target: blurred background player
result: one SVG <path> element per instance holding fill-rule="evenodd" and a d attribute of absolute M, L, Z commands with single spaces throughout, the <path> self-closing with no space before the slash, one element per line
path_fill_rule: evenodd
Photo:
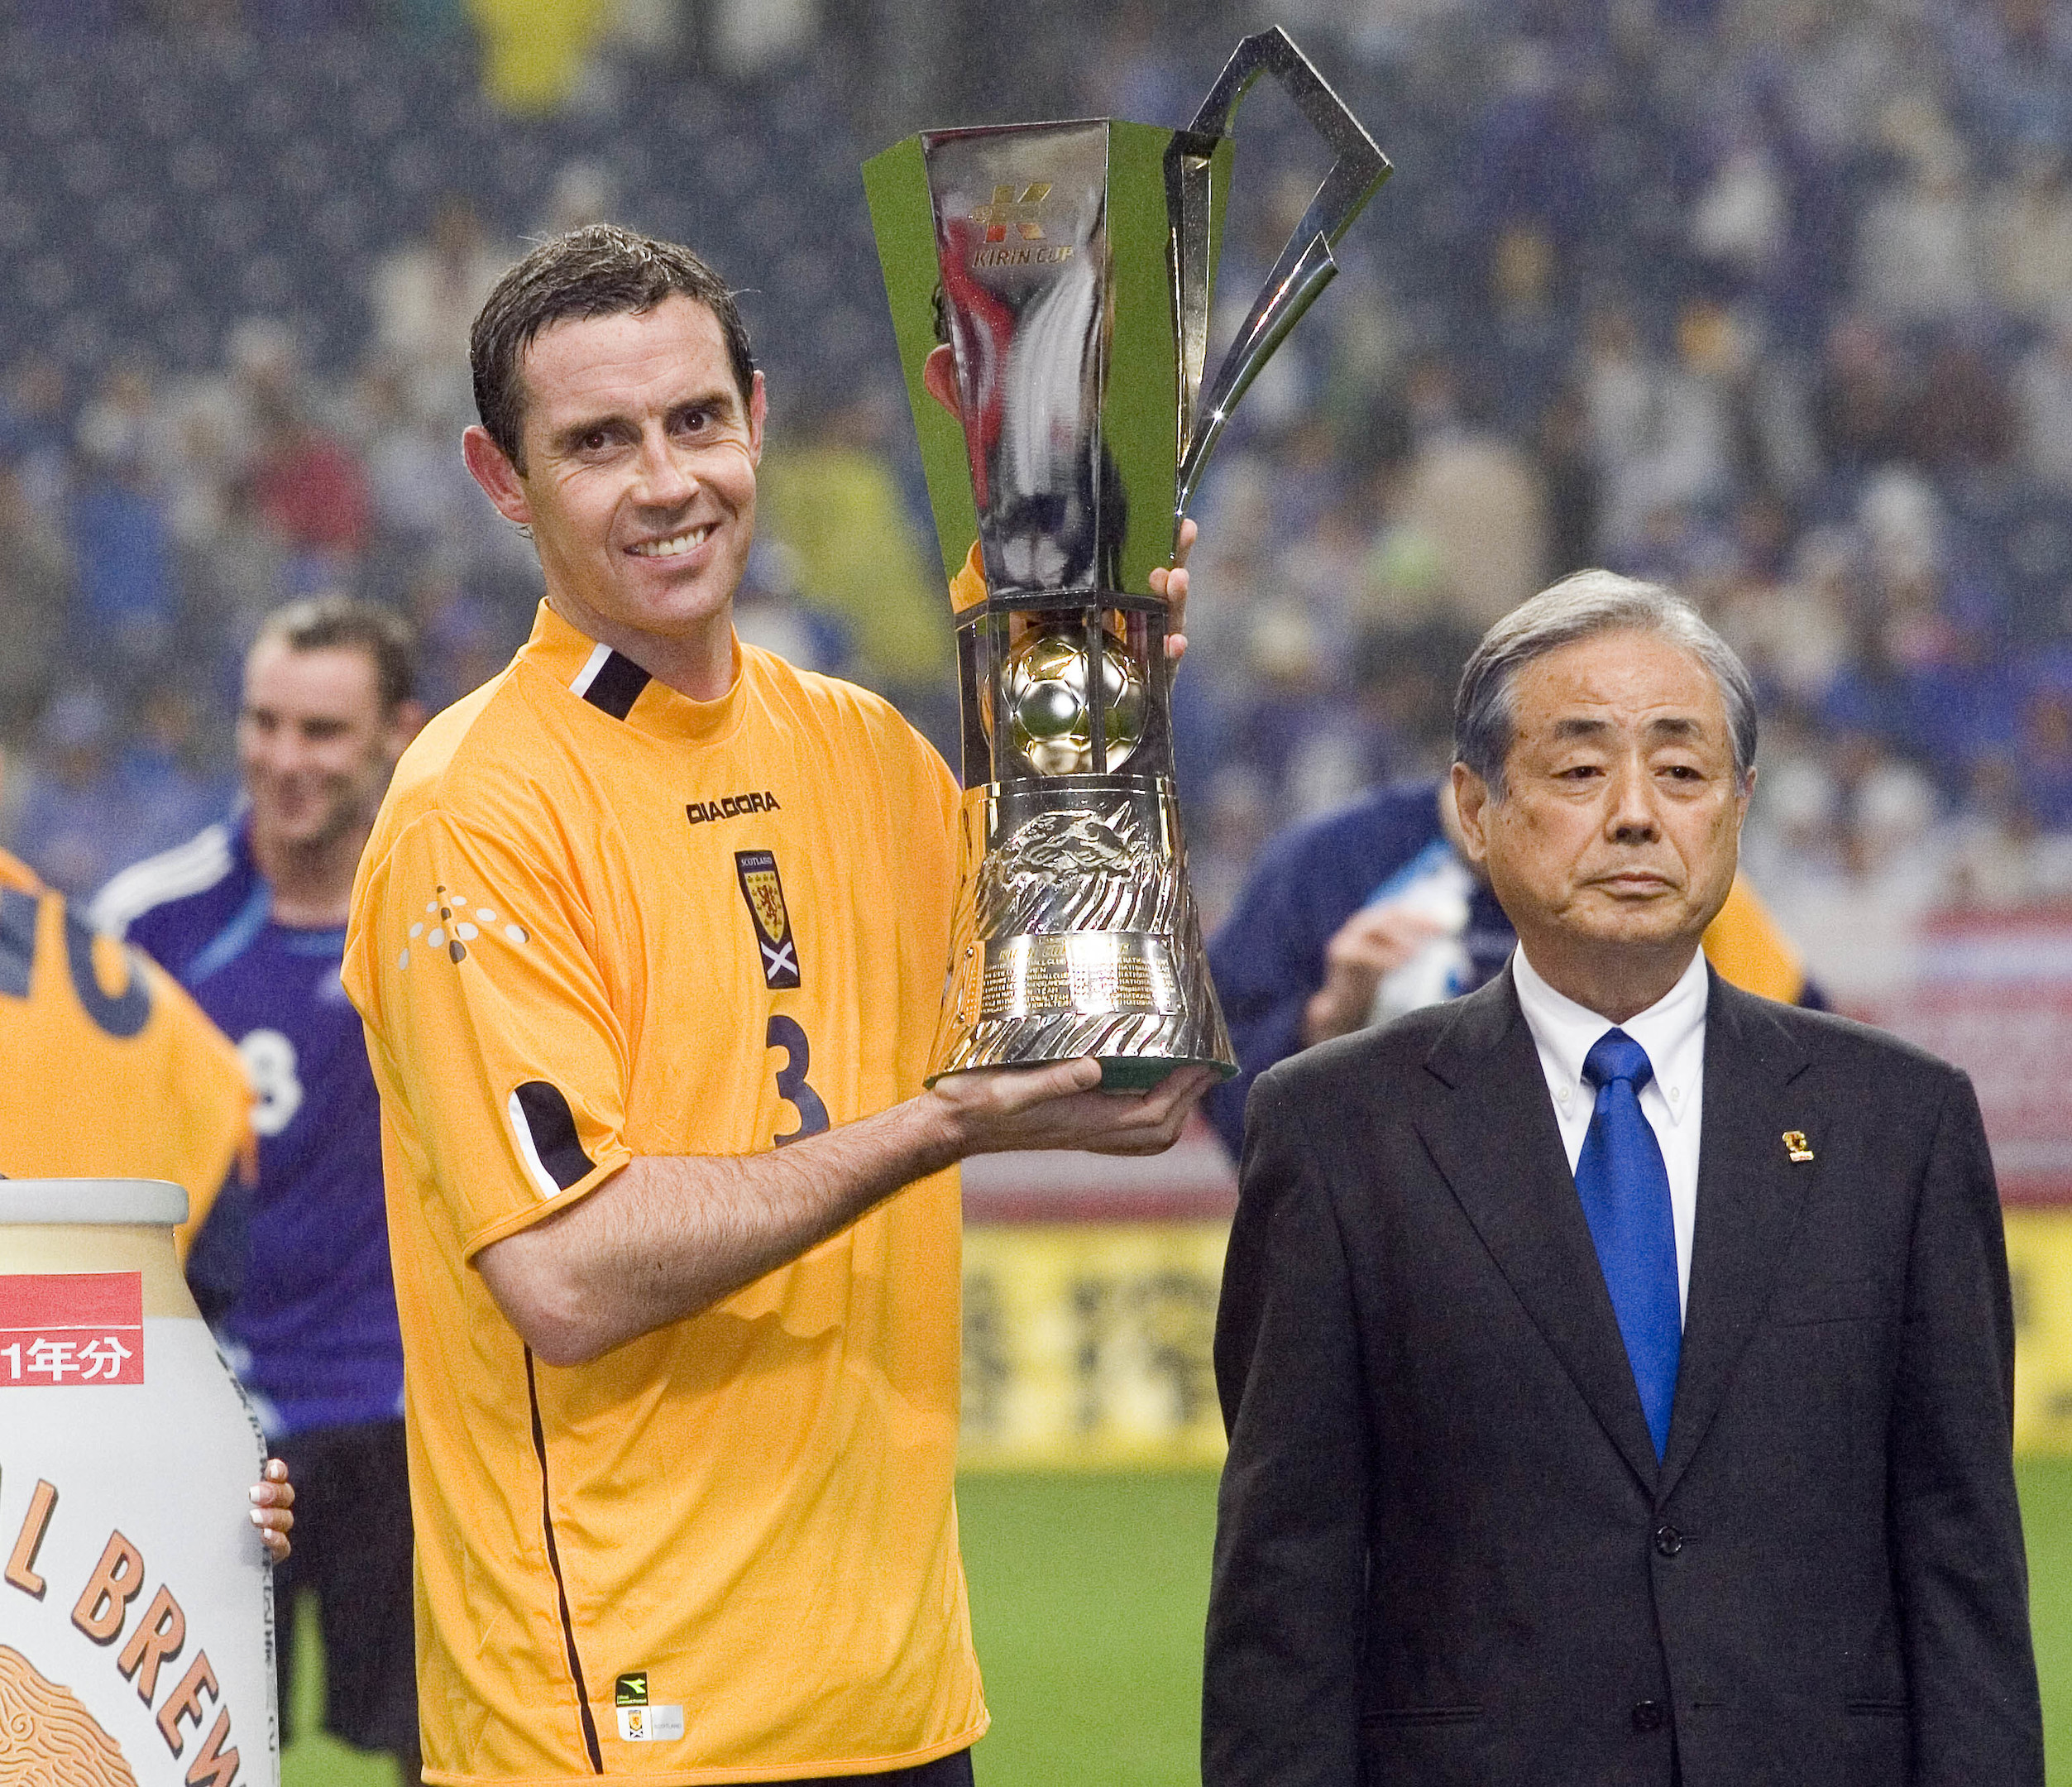
<path fill-rule="evenodd" d="M 326 1728 L 357 1747 L 394 1754 L 406 1781 L 418 1778 L 409 1502 L 401 1411 L 402 1365 L 381 1185 L 377 1103 L 359 1020 L 339 983 L 345 922 L 354 871 L 397 756 L 420 724 L 409 629 L 394 612 L 331 596 L 291 605 L 266 620 L 247 656 L 237 745 L 246 803 L 242 815 L 116 877 L 97 902 L 97 916 L 162 962 L 237 1042 L 254 1094 L 259 1172 L 251 1194 L 227 1197 L 195 1244 L 189 1275 L 216 1306 L 208 1313 L 268 1432 L 302 1489 L 302 1543 L 277 1582 L 285 1621 L 304 1590 L 317 1598 L 326 1649 Z M 279 1646 L 282 1708 L 291 1707 L 292 1641 Z"/>
<path fill-rule="evenodd" d="M 1490 887 L 1462 854 L 1450 784 L 1433 780 L 1381 788 L 1344 809 L 1291 828 L 1269 843 L 1208 951 L 1242 1070 L 1237 1076 L 1210 1090 L 1203 1107 L 1234 1157 L 1241 1152 L 1245 1101 L 1257 1076 L 1298 1051 L 1479 988 L 1505 965 L 1517 938 Z M 1726 904 L 1702 937 L 1706 957 L 1725 979 L 1747 990 L 1792 1004 L 1826 1003 L 1744 876 L 1737 876 Z"/>

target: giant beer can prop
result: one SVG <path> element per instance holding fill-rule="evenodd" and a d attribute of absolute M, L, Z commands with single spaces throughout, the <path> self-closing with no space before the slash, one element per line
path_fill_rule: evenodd
<path fill-rule="evenodd" d="M 248 1511 L 266 1454 L 262 1434 L 189 1294 L 175 1256 L 171 1229 L 187 1215 L 186 1193 L 164 1181 L 0 1181 L 0 1787 L 278 1787 L 279 1767 L 270 1568 Z"/>
<path fill-rule="evenodd" d="M 1234 1073 L 1233 1052 L 1208 972 L 1185 863 L 1173 775 L 1164 603 L 1150 593 L 1149 573 L 1165 563 L 1208 455 L 1247 386 L 1336 271 L 1332 247 L 1390 170 L 1363 128 L 1283 32 L 1244 39 L 1188 131 L 1096 120 L 923 132 L 873 158 L 864 178 L 946 569 L 954 581 L 975 545 L 985 592 L 957 613 L 964 774 L 960 887 L 943 1010 L 928 1076 L 1096 1056 L 1109 1087 L 1145 1087 L 1189 1062 Z M 1232 160 L 1229 129 L 1239 101 L 1261 74 L 1280 79 L 1337 158 L 1212 381 L 1203 386 L 1209 303 Z M 956 417 L 927 395 L 927 362 L 940 347 L 953 356 Z"/>

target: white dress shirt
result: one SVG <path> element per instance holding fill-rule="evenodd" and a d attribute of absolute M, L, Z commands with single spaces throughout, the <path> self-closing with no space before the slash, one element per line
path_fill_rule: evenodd
<path fill-rule="evenodd" d="M 1700 1159 L 1704 1045 L 1709 976 L 1701 949 L 1670 991 L 1655 1004 L 1619 1026 L 1553 989 L 1532 966 L 1521 945 L 1511 956 L 1515 985 L 1547 1080 L 1572 1175 L 1577 1166 L 1595 1107 L 1596 1090 L 1583 1079 L 1583 1064 L 1591 1048 L 1611 1028 L 1620 1028 L 1645 1051 L 1654 1071 L 1638 1099 L 1661 1148 L 1669 1186 L 1678 1272 L 1680 1315 L 1687 1305 Z"/>

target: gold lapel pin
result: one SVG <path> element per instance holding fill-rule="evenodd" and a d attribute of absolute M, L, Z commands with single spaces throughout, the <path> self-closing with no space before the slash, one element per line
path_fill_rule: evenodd
<path fill-rule="evenodd" d="M 1795 1130 L 1788 1130 L 1782 1133 L 1782 1139 L 1787 1149 L 1788 1159 L 1794 1162 L 1811 1162 L 1816 1157 L 1806 1143 L 1804 1133 Z"/>

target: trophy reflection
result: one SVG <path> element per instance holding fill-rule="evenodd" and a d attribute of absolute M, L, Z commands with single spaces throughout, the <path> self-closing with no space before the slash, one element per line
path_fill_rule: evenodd
<path fill-rule="evenodd" d="M 1236 1071 L 1189 887 L 1173 773 L 1165 602 L 1150 593 L 1149 573 L 1166 563 L 1208 453 L 1250 381 L 1336 271 L 1332 248 L 1390 169 L 1365 131 L 1285 34 L 1276 29 L 1243 40 L 1187 131 L 1094 121 L 922 132 L 866 165 L 866 186 L 956 614 L 965 785 L 952 957 L 929 1075 L 1096 1056 L 1108 1087 L 1143 1088 L 1184 1064 Z M 1205 390 L 1209 301 L 1229 184 L 1231 123 L 1239 102 L 1261 74 L 1278 78 L 1335 153 L 1335 162 Z"/>

